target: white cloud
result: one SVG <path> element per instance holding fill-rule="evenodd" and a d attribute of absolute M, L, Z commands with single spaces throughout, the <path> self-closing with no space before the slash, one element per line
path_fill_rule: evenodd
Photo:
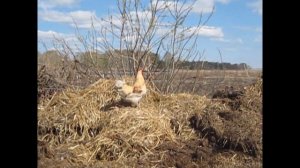
<path fill-rule="evenodd" d="M 70 55 L 71 54 L 69 50 L 69 49 L 62 47 L 66 44 L 59 40 L 64 40 L 72 52 L 80 52 L 85 50 L 83 47 L 82 43 L 80 42 L 79 41 L 75 34 L 70 34 L 62 33 L 51 30 L 46 31 L 38 30 L 38 46 L 39 50 L 43 51 L 46 49 L 50 50 L 52 49 L 57 50 L 55 49 L 67 51 Z M 97 41 L 103 40 L 101 38 L 97 38 Z M 46 45 L 46 48 L 44 48 L 44 45 Z"/>
<path fill-rule="evenodd" d="M 69 34 L 59 33 L 51 30 L 47 31 L 44 31 L 38 30 L 38 39 L 41 40 L 54 40 L 54 38 L 63 38 L 67 40 L 75 40 L 76 38 L 74 34 Z"/>
<path fill-rule="evenodd" d="M 46 21 L 53 22 L 72 22 L 72 18 L 67 14 L 62 12 L 56 11 L 43 11 L 45 12 L 40 12 L 39 16 L 40 16 L 41 19 Z"/>
<path fill-rule="evenodd" d="M 211 13 L 215 4 L 215 1 L 222 3 L 227 3 L 231 0 L 196 0 L 194 4 L 190 1 L 185 2 L 185 4 L 179 1 L 178 2 L 163 0 L 155 0 L 152 3 L 152 5 L 155 5 L 157 1 L 158 1 L 157 6 L 158 9 L 162 9 L 167 8 L 172 11 L 174 11 L 176 7 L 175 3 L 176 4 L 177 3 L 177 7 L 178 9 L 182 7 L 182 10 L 189 8 L 191 5 L 192 7 L 192 8 L 191 12 L 198 13 Z"/>
<path fill-rule="evenodd" d="M 53 36 L 57 35 L 57 32 L 51 31 L 52 30 L 48 31 L 42 31 L 38 30 L 38 38 L 41 39 L 48 39 L 53 38 Z"/>
<path fill-rule="evenodd" d="M 97 42 L 103 42 L 105 40 L 103 38 L 99 37 L 96 38 Z"/>
<path fill-rule="evenodd" d="M 168 8 L 172 10 L 174 9 L 175 3 L 174 1 L 158 0 L 154 0 L 151 5 L 153 6 L 151 7 L 155 7 L 157 4 L 157 9 L 163 9 Z M 177 3 L 181 6 L 183 4 L 180 2 Z"/>
<path fill-rule="evenodd" d="M 225 39 L 222 37 L 218 37 L 220 38 L 211 38 L 211 40 L 222 42 L 227 43 L 239 44 L 243 44 L 244 42 L 242 38 L 230 39 Z"/>
<path fill-rule="evenodd" d="M 227 4 L 232 0 L 197 0 L 194 5 L 192 11 L 192 12 L 199 13 L 203 12 L 204 13 L 210 13 L 212 12 L 215 5 L 215 3 L 218 3 Z"/>
<path fill-rule="evenodd" d="M 79 3 L 80 0 L 38 0 L 38 7 L 45 9 L 57 7 L 69 7 Z"/>
<path fill-rule="evenodd" d="M 44 43 L 48 49 L 54 49 L 54 45 L 60 43 L 57 41 L 63 39 L 67 42 L 75 43 L 74 42 L 78 39 L 72 34 L 68 34 L 56 32 L 51 30 L 47 31 L 44 31 L 38 30 L 38 35 L 39 47 L 41 50 L 45 49 L 41 46 L 39 46 L 43 43 Z"/>
<path fill-rule="evenodd" d="M 219 2 L 225 4 L 229 3 L 231 0 L 216 0 L 216 2 Z"/>
<path fill-rule="evenodd" d="M 193 6 L 192 12 L 199 13 L 203 12 L 204 13 L 211 13 L 213 10 L 213 8 L 215 4 L 214 0 L 197 0 Z"/>
<path fill-rule="evenodd" d="M 219 38 L 211 38 L 211 40 L 215 41 L 224 42 L 227 43 L 232 41 L 228 39 L 224 39 L 223 37 Z"/>
<path fill-rule="evenodd" d="M 256 0 L 255 2 L 249 3 L 248 2 L 248 6 L 252 8 L 253 11 L 261 15 L 262 15 L 262 0 Z"/>
<path fill-rule="evenodd" d="M 130 14 L 132 17 L 132 19 L 137 19 L 136 16 L 137 14 L 140 20 L 141 19 L 145 19 L 150 20 L 152 16 L 152 15 L 151 11 L 146 10 L 144 11 L 136 11 L 138 12 L 134 11 L 131 11 Z"/>
<path fill-rule="evenodd" d="M 214 38 L 221 38 L 225 35 L 224 34 L 222 30 L 222 28 L 218 27 L 208 26 L 203 26 L 199 28 L 198 27 L 198 31 L 196 27 L 193 27 L 191 31 L 192 31 L 196 30 L 197 32 L 196 33 L 201 36 L 204 36 Z"/>
<path fill-rule="evenodd" d="M 116 13 L 114 14 L 113 14 L 109 16 L 104 17 L 100 19 L 97 18 L 99 17 L 96 18 L 97 22 L 95 23 L 97 23 L 97 27 L 105 27 L 109 29 L 111 29 L 110 25 L 111 23 L 115 26 L 120 27 L 122 24 L 122 18 L 120 14 Z M 135 19 L 135 16 L 133 16 L 132 19 Z M 126 22 L 125 25 L 126 27 Z"/>
<path fill-rule="evenodd" d="M 123 37 L 123 40 L 125 40 L 130 43 L 133 42 L 135 42 L 137 40 L 138 36 L 136 35 L 127 35 Z"/>
<path fill-rule="evenodd" d="M 46 11 L 40 12 L 39 17 L 43 20 L 50 22 L 57 22 L 70 24 L 71 26 L 75 27 L 77 24 L 78 28 L 91 28 L 91 25 L 92 21 L 99 20 L 94 11 L 83 11 L 81 10 L 69 12 L 63 12 L 52 10 L 48 10 L 50 11 Z M 101 26 L 101 23 L 97 22 L 94 22 L 94 26 L 97 27 Z"/>
<path fill-rule="evenodd" d="M 187 33 L 184 35 L 188 36 L 195 32 L 195 34 L 199 35 L 200 36 L 212 38 L 217 39 L 221 39 L 224 35 L 222 28 L 218 27 L 208 26 L 203 26 L 198 28 L 196 27 L 192 27 L 188 30 L 184 33 Z M 164 35 L 170 32 L 172 30 L 168 28 L 162 26 L 157 30 L 157 34 L 160 35 Z M 182 28 L 178 28 L 178 32 L 179 32 L 183 30 Z"/>

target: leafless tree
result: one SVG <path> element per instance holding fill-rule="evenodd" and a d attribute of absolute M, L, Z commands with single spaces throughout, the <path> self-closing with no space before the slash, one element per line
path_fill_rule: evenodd
<path fill-rule="evenodd" d="M 198 37 L 198 33 L 212 15 L 213 11 L 204 21 L 202 13 L 198 17 L 199 19 L 196 25 L 190 26 L 186 23 L 195 2 L 186 0 L 174 0 L 166 1 L 150 0 L 148 5 L 144 6 L 140 0 L 118 0 L 118 14 L 102 19 L 101 23 L 107 26 L 102 26 L 100 32 L 100 36 L 102 40 L 99 45 L 103 50 L 107 51 L 109 59 L 113 62 L 120 61 L 120 63 L 115 64 L 110 70 L 111 74 L 119 74 L 116 72 L 123 72 L 122 75 L 126 76 L 128 72 L 131 75 L 135 73 L 139 67 L 146 66 L 148 71 L 146 79 L 151 82 L 156 81 L 163 81 L 159 85 L 158 90 L 166 93 L 175 91 L 185 79 L 184 74 L 179 72 L 183 70 L 180 63 L 184 61 L 199 58 L 198 46 L 197 41 Z M 159 58 L 151 59 L 151 53 L 158 55 L 163 55 L 168 52 L 171 56 L 164 66 L 160 66 Z M 175 84 L 174 79 L 177 74 L 181 74 L 180 81 Z"/>
<path fill-rule="evenodd" d="M 198 17 L 193 17 L 193 19 L 198 18 L 196 25 L 190 25 L 186 23 L 190 16 L 195 0 L 149 0 L 147 4 L 143 3 L 139 0 L 117 0 L 118 13 L 110 13 L 109 16 L 102 19 L 92 18 L 91 23 L 91 29 L 85 37 L 79 33 L 77 27 L 76 36 L 80 45 L 75 49 L 90 53 L 91 60 L 95 59 L 92 55 L 96 53 L 100 50 L 104 51 L 108 66 L 100 71 L 95 68 L 95 72 L 99 77 L 103 77 L 107 74 L 114 78 L 120 78 L 130 75 L 135 75 L 138 68 L 143 67 L 147 69 L 146 80 L 151 83 L 156 87 L 157 91 L 164 93 L 177 92 L 186 80 L 191 80 L 189 75 L 186 75 L 187 72 L 181 64 L 185 61 L 199 60 L 202 54 L 198 50 L 199 46 L 198 41 L 199 32 L 211 17 L 213 13 L 213 9 L 208 16 L 204 17 L 201 12 Z M 65 40 L 60 40 L 60 44 L 64 55 L 72 55 L 74 60 L 78 60 L 76 54 Z M 198 69 L 193 79 L 193 89 L 195 89 L 197 80 L 199 79 L 199 73 Z M 168 53 L 169 55 L 168 61 L 162 62 L 160 57 Z M 99 28 L 95 24 L 100 25 Z"/>

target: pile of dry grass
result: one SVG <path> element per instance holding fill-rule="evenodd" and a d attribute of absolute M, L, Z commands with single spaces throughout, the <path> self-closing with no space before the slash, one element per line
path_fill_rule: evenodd
<path fill-rule="evenodd" d="M 262 94 L 263 90 L 262 85 L 262 78 L 258 78 L 257 82 L 252 85 L 248 87 L 246 87 L 245 91 L 245 95 L 243 96 L 241 100 L 242 102 L 242 107 L 240 107 L 246 110 L 249 110 L 257 112 L 262 114 Z"/>
<path fill-rule="evenodd" d="M 166 161 L 166 149 L 162 150 L 165 144 L 175 144 L 179 148 L 183 148 L 182 144 L 189 144 L 190 141 L 199 141 L 199 133 L 205 133 L 198 130 L 205 128 L 213 128 L 218 138 L 229 136 L 236 140 L 243 140 L 253 136 L 262 138 L 258 132 L 253 132 L 254 128 L 259 129 L 256 122 L 260 123 L 260 118 L 254 119 L 246 123 L 248 117 L 253 117 L 251 113 L 240 113 L 241 117 L 237 117 L 231 120 L 225 120 L 221 118 L 218 112 L 228 110 L 227 106 L 221 103 L 215 103 L 205 97 L 201 96 L 186 94 L 166 95 L 161 95 L 151 90 L 149 85 L 150 92 L 142 99 L 140 108 L 125 107 L 119 106 L 117 102 L 121 99 L 113 89 L 114 85 L 114 80 L 100 80 L 85 89 L 81 90 L 67 89 L 60 93 L 55 94 L 51 99 L 46 99 L 38 104 L 38 145 L 40 164 L 50 159 L 54 163 L 60 163 L 64 162 L 72 166 L 102 166 L 109 165 L 113 167 L 119 167 L 116 165 L 130 164 L 134 167 L 147 158 L 154 158 L 149 161 L 151 166 L 156 166 Z M 211 137 L 202 136 L 201 139 L 210 138 L 208 142 L 212 143 Z M 186 155 L 193 157 L 193 150 Z M 248 127 L 249 130 L 245 131 L 243 127 Z M 244 122 L 239 122 L 241 118 Z M 195 143 L 196 147 L 200 144 Z M 188 149 L 192 150 L 193 146 Z M 198 165 L 202 162 L 198 161 Z"/>
<path fill-rule="evenodd" d="M 61 148 L 69 149 L 67 155 L 72 157 L 71 162 L 80 162 L 86 165 L 91 162 L 98 160 L 115 160 L 124 157 L 135 157 L 149 153 L 162 142 L 167 141 L 176 141 L 176 136 L 171 127 L 170 121 L 173 115 L 171 111 L 163 110 L 163 106 L 171 106 L 175 109 L 181 107 L 176 107 L 179 99 L 173 98 L 173 96 L 167 97 L 158 97 L 155 93 L 151 93 L 143 100 L 140 108 L 133 108 L 129 107 L 123 108 L 116 108 L 109 110 L 101 111 L 102 107 L 118 100 L 117 93 L 113 91 L 114 81 L 108 80 L 101 80 L 91 86 L 83 90 L 68 90 L 53 96 L 51 100 L 43 102 L 39 105 L 38 116 L 38 125 L 39 141 L 47 143 L 52 149 Z M 185 134 L 181 125 L 179 129 L 182 134 Z M 184 95 L 182 100 L 187 101 Z"/>

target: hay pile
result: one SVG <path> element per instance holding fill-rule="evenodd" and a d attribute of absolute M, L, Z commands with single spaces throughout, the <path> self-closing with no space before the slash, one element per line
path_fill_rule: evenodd
<path fill-rule="evenodd" d="M 250 110 L 261 113 L 262 115 L 262 91 L 263 93 L 262 86 L 262 78 L 259 78 L 257 81 L 257 82 L 250 86 L 245 89 L 245 96 L 242 97 L 241 102 L 242 100 L 241 104 L 244 106 L 240 108 L 242 108 L 245 110 Z"/>
<path fill-rule="evenodd" d="M 38 145 L 39 167 L 51 167 L 51 165 L 60 165 L 74 167 L 118 167 L 126 165 L 130 167 L 138 167 L 142 165 L 146 167 L 156 166 L 163 167 L 171 167 L 185 164 L 190 166 L 195 165 L 222 167 L 223 163 L 215 161 L 211 163 L 211 154 L 215 157 L 228 159 L 234 156 L 227 157 L 218 151 L 214 156 L 214 150 L 218 150 L 218 141 L 232 139 L 237 143 L 251 137 L 256 137 L 261 138 L 261 129 L 257 124 L 262 122 L 260 116 L 248 122 L 246 118 L 253 117 L 252 112 L 244 112 L 239 114 L 232 112 L 233 116 L 243 116 L 227 120 L 220 117 L 220 111 L 229 111 L 230 109 L 228 105 L 212 101 L 206 97 L 186 94 L 166 95 L 162 95 L 150 90 L 146 96 L 142 99 L 140 108 L 124 107 L 118 103 L 120 98 L 114 88 L 114 80 L 100 80 L 83 90 L 67 89 L 60 93 L 55 94 L 51 99 L 46 99 L 38 104 Z M 251 157 L 246 152 L 238 154 L 239 164 L 246 164 L 243 159 Z M 261 158 L 252 160 L 254 165 L 260 165 Z M 229 168 L 233 166 L 233 162 L 228 161 Z M 244 127 L 248 127 L 249 130 L 244 131 Z M 252 131 L 257 128 L 260 131 Z M 204 129 L 211 130 L 205 132 Z M 257 148 L 256 151 L 262 150 Z M 176 150 L 177 154 L 173 155 Z M 202 151 L 200 156 L 199 151 Z M 243 122 L 239 121 L 241 118 Z"/>

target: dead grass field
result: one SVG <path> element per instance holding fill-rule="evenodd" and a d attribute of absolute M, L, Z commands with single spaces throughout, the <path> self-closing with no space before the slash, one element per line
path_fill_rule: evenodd
<path fill-rule="evenodd" d="M 212 97 L 215 92 L 219 90 L 223 90 L 227 87 L 232 87 L 237 90 L 241 90 L 245 87 L 256 82 L 257 78 L 261 77 L 263 71 L 259 70 L 224 70 L 226 71 L 220 70 L 202 70 L 197 72 L 196 70 L 179 70 L 174 79 L 174 81 L 171 87 L 175 89 L 177 93 L 188 93 L 195 94 L 203 96 Z M 159 78 L 153 82 L 158 86 L 165 81 Z M 185 80 L 179 80 L 183 78 Z"/>
<path fill-rule="evenodd" d="M 120 98 L 113 89 L 114 80 L 102 79 L 82 89 L 69 88 L 65 87 L 59 92 L 54 92 L 51 96 L 40 99 L 38 106 L 38 167 L 43 168 L 50 167 L 175 167 L 179 168 L 206 167 L 222 168 L 227 167 L 246 167 L 257 168 L 262 167 L 262 80 L 257 72 L 248 72 L 247 77 L 254 77 L 247 83 L 243 84 L 233 76 L 243 78 L 245 72 L 227 71 L 226 76 L 231 77 L 239 82 L 239 87 L 234 87 L 240 94 L 230 93 L 219 87 L 220 92 L 213 98 L 199 94 L 178 93 L 165 95 L 157 93 L 148 86 L 149 92 L 142 100 L 140 109 L 125 106 L 119 102 Z M 220 74 L 220 72 L 207 72 L 207 78 L 214 77 L 213 73 Z M 231 85 L 225 82 L 224 86 Z"/>
<path fill-rule="evenodd" d="M 202 70 L 198 71 L 194 70 L 179 70 L 175 77 L 174 81 L 172 83 L 171 88 L 175 90 L 174 93 L 185 93 L 196 94 L 202 96 L 206 96 L 211 98 L 215 92 L 219 90 L 223 90 L 227 87 L 232 87 L 237 90 L 240 90 L 249 85 L 255 83 L 256 79 L 262 76 L 262 70 Z M 46 68 L 43 70 L 39 70 L 39 74 L 38 97 L 42 97 L 45 95 L 51 96 L 55 92 L 63 90 L 65 88 L 70 87 L 70 83 L 72 88 L 84 88 L 98 80 L 99 76 L 94 75 L 90 73 L 87 77 L 83 77 L 76 73 L 72 75 L 74 79 L 72 80 L 67 80 L 69 79 L 61 80 L 66 77 L 57 75 L 57 71 L 50 68 Z M 159 88 L 164 81 L 160 75 L 153 81 Z M 113 79 L 108 74 L 105 79 Z M 147 75 L 147 72 L 144 74 Z"/>

